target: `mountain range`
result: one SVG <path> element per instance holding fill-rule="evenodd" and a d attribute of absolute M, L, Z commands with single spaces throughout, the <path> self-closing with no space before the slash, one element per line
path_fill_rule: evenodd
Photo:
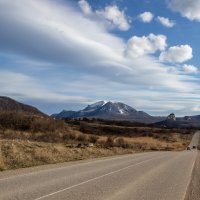
<path fill-rule="evenodd" d="M 200 115 L 192 116 L 176 117 L 174 113 L 172 113 L 168 116 L 166 117 L 156 116 L 152 116 L 147 113 L 142 111 L 138 111 L 130 106 L 120 102 L 112 102 L 100 101 L 90 105 L 79 111 L 70 111 L 64 110 L 61 112 L 57 114 L 53 114 L 52 117 L 59 119 L 68 118 L 95 118 L 113 120 L 130 121 L 149 124 L 154 124 L 155 126 L 170 127 L 200 127 Z"/>
<path fill-rule="evenodd" d="M 97 118 L 111 120 L 131 121 L 136 122 L 142 123 L 153 124 L 156 126 L 181 128 L 184 127 L 200 127 L 200 115 L 193 116 L 177 117 L 173 113 L 166 117 L 152 116 L 142 111 L 138 111 L 130 106 L 120 102 L 112 102 L 100 101 L 90 105 L 79 111 L 68 111 L 64 110 L 57 114 L 53 114 L 51 117 L 59 119 L 68 118 Z M 43 116 L 48 116 L 42 112 L 38 109 L 32 106 L 18 102 L 15 100 L 4 96 L 0 96 L 0 114 L 4 112 L 22 113 L 26 115 Z"/>
<path fill-rule="evenodd" d="M 142 111 L 138 111 L 130 106 L 120 102 L 112 102 L 100 101 L 93 104 L 89 105 L 82 110 L 78 111 L 68 111 L 64 110 L 61 112 L 57 114 L 53 114 L 52 117 L 54 117 L 58 119 L 67 118 L 81 118 L 85 117 L 90 118 L 97 118 L 113 120 L 123 120 L 139 122 L 144 123 L 153 123 L 161 121 L 167 118 L 165 117 L 155 117 L 148 114 Z"/>

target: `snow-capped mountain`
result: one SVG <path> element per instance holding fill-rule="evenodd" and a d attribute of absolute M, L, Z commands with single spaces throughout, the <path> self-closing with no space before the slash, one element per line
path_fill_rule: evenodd
<path fill-rule="evenodd" d="M 136 110 L 129 106 L 125 104 L 118 102 L 116 103 L 108 102 L 104 104 L 98 109 L 98 115 L 123 115 L 121 116 L 129 115 L 129 114 L 137 112 Z"/>
<path fill-rule="evenodd" d="M 90 112 L 100 108 L 104 106 L 107 102 L 105 101 L 101 101 L 97 102 L 93 104 L 89 105 L 84 109 L 81 111 L 86 112 Z"/>
<path fill-rule="evenodd" d="M 98 118 L 114 120 L 124 120 L 140 122 L 145 123 L 151 123 L 163 120 L 159 117 L 154 117 L 142 111 L 138 111 L 135 109 L 123 103 L 119 102 L 112 102 L 100 101 L 93 104 L 89 105 L 85 108 L 82 110 L 76 112 L 74 111 L 66 111 L 64 110 L 60 113 L 51 115 L 56 118 L 78 118 L 82 117 L 93 118 Z"/>

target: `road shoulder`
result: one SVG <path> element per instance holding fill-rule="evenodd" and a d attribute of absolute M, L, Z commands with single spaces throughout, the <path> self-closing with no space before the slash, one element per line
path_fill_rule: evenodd
<path fill-rule="evenodd" d="M 188 187 L 187 192 L 185 198 L 185 200 L 199 200 L 200 198 L 200 186 L 199 188 L 200 184 L 200 151 L 198 151 L 197 156 L 194 167 L 192 174 L 191 181 Z"/>

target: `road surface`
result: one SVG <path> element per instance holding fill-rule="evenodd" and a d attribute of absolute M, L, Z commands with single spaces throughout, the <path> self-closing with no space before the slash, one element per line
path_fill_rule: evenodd
<path fill-rule="evenodd" d="M 133 155 L 129 155 L 85 161 L 73 162 L 60 165 L 51 165 L 47 167 L 39 167 L 22 170 L 4 172 L 0 173 L 0 200 L 183 200 L 186 194 L 186 191 L 190 181 L 193 168 L 198 150 L 190 150 L 192 151 L 174 152 L 158 152 L 142 153 Z M 197 131 L 190 145 L 192 146 L 197 145 L 200 135 Z"/>

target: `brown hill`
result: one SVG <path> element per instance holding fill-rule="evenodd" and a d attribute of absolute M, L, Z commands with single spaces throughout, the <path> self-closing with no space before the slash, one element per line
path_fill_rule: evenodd
<path fill-rule="evenodd" d="M 21 103 L 14 100 L 8 97 L 0 96 L 0 112 L 14 112 L 23 113 L 27 115 L 34 115 L 41 116 L 45 116 L 45 114 L 40 111 L 36 108 L 32 106 Z"/>

